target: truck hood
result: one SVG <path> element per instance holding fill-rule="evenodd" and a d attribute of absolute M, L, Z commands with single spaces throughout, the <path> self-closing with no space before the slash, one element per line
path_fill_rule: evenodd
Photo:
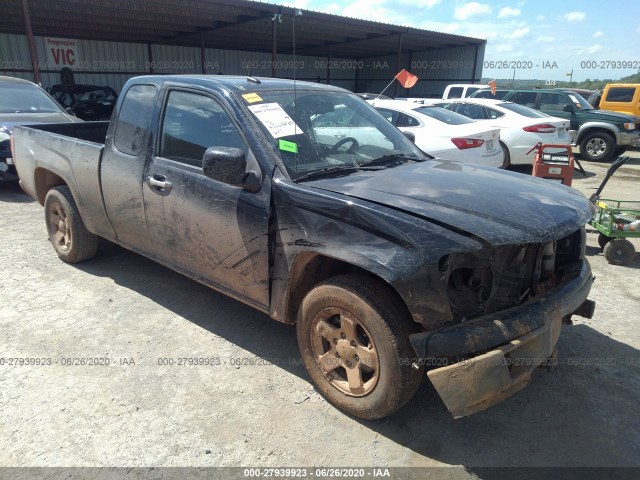
<path fill-rule="evenodd" d="M 495 246 L 522 243 L 547 242 L 562 238 L 580 228 L 592 217 L 593 209 L 590 202 L 577 190 L 550 181 L 488 167 L 438 160 L 430 160 L 377 171 L 358 172 L 349 176 L 311 181 L 305 183 L 312 187 L 375 203 L 432 222 L 456 232 Z"/>
<path fill-rule="evenodd" d="M 605 110 L 598 110 L 595 109 L 591 110 L 587 110 L 582 112 L 594 116 L 594 118 L 618 123 L 623 123 L 632 122 L 636 124 L 640 123 L 640 117 L 622 112 L 613 111 Z"/>

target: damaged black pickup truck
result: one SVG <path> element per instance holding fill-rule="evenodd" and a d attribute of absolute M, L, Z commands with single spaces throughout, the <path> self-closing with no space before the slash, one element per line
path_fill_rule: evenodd
<path fill-rule="evenodd" d="M 313 382 L 328 401 L 354 416 L 369 419 L 386 417 L 411 399 L 426 374 L 454 417 L 461 417 L 489 407 L 517 391 L 529 381 L 533 370 L 554 355 L 563 319 L 575 314 L 591 317 L 595 304 L 587 299 L 593 279 L 585 254 L 585 224 L 592 216 L 591 204 L 576 190 L 516 173 L 431 158 L 356 95 L 335 87 L 287 80 L 216 76 L 149 76 L 134 78 L 125 85 L 111 122 L 16 127 L 14 134 L 15 160 L 23 189 L 44 206 L 49 239 L 62 261 L 79 262 L 95 256 L 100 236 L 135 251 L 269 314 L 275 320 L 295 325 L 302 358 Z"/>

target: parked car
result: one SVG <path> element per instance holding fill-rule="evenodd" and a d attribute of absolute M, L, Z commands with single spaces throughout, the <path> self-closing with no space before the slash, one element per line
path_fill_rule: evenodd
<path fill-rule="evenodd" d="M 454 160 L 494 167 L 503 167 L 504 157 L 500 144 L 499 129 L 487 127 L 468 118 L 440 107 L 399 100 L 388 100 L 371 102 L 375 109 L 400 130 L 415 134 L 415 144 L 429 155 L 446 160 Z"/>
<path fill-rule="evenodd" d="M 50 89 L 50 94 L 69 112 L 77 117 L 87 121 L 109 120 L 117 100 L 117 94 L 111 87 L 105 86 L 81 85 L 55 85 Z"/>
<path fill-rule="evenodd" d="M 442 99 L 447 99 L 464 98 L 468 97 L 479 90 L 490 89 L 489 85 L 475 84 L 451 84 L 446 87 L 442 97 Z"/>
<path fill-rule="evenodd" d="M 14 181 L 18 180 L 14 164 L 11 148 L 11 134 L 14 126 L 24 124 L 47 123 L 76 122 L 81 121 L 64 111 L 56 101 L 41 88 L 37 85 L 29 81 L 12 77 L 0 76 L 0 181 Z"/>
<path fill-rule="evenodd" d="M 94 257 L 100 236 L 143 254 L 266 313 L 278 321 L 295 325 L 302 359 L 319 392 L 338 408 L 363 419 L 381 418 L 400 408 L 415 394 L 429 366 L 428 377 L 454 417 L 465 416 L 500 402 L 525 386 L 535 368 L 554 354 L 563 319 L 575 313 L 591 317 L 595 305 L 587 299 L 594 278 L 585 255 L 585 224 L 593 214 L 593 206 L 580 192 L 554 183 L 500 170 L 429 158 L 357 95 L 333 86 L 268 78 L 166 75 L 133 78 L 126 83 L 111 122 L 20 127 L 14 132 L 16 161 L 23 189 L 44 206 L 46 225 L 53 248 L 62 260 L 73 264 Z M 336 110 L 359 126 L 368 123 L 367 137 L 333 137 L 319 135 L 312 120 Z M 331 128 L 330 118 L 325 117 L 322 128 Z"/>
<path fill-rule="evenodd" d="M 594 109 L 582 96 L 571 91 L 551 89 L 530 89 L 526 90 L 511 90 L 504 96 L 503 100 L 512 102 L 531 107 L 553 116 L 570 120 L 570 132 L 573 146 L 579 146 L 581 155 L 588 160 L 597 161 L 608 161 L 615 155 L 620 155 L 628 146 L 640 146 L 640 117 L 618 112 L 614 112 Z"/>
<path fill-rule="evenodd" d="M 593 106 L 593 108 L 597 109 L 599 108 L 602 95 L 602 91 L 598 90 L 595 90 L 587 99 L 588 103 Z"/>
<path fill-rule="evenodd" d="M 602 92 L 598 92 L 591 96 L 589 102 L 597 108 L 604 110 L 621 112 L 630 114 L 640 116 L 640 84 L 622 84 L 616 83 L 614 84 L 607 84 Z"/>
<path fill-rule="evenodd" d="M 490 89 L 482 89 L 477 91 L 470 95 L 469 94 L 469 98 L 482 98 L 499 100 L 503 98 L 509 90 L 507 89 L 497 89 L 494 95 Z"/>
<path fill-rule="evenodd" d="M 504 153 L 504 167 L 514 164 L 533 164 L 533 155 L 528 153 L 536 143 L 551 144 L 570 144 L 571 140 L 569 132 L 570 122 L 562 118 L 552 117 L 534 109 L 510 102 L 477 98 L 470 98 L 445 102 L 438 104 L 442 107 L 483 123 L 500 129 L 500 143 Z"/>

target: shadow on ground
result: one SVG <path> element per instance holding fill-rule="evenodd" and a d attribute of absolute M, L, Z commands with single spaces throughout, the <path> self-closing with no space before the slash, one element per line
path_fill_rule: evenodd
<path fill-rule="evenodd" d="M 453 465 L 462 465 L 482 478 L 498 478 L 481 467 L 504 466 L 589 466 L 640 465 L 640 418 L 637 414 L 637 400 L 640 395 L 640 352 L 601 333 L 584 324 L 564 327 L 559 344 L 559 365 L 551 371 L 540 369 L 535 372 L 531 384 L 511 398 L 498 405 L 470 417 L 454 420 L 445 409 L 429 382 L 425 381 L 415 398 L 399 412 L 381 421 L 359 421 L 372 431 L 372 439 L 377 433 L 417 453 L 406 466 L 417 466 L 423 456 Z M 78 265 L 80 269 L 94 275 L 106 277 L 149 298 L 180 316 L 262 358 L 299 358 L 294 328 L 273 321 L 267 316 L 136 254 L 112 245 L 101 251 L 95 260 Z M 293 374 L 308 380 L 304 366 L 283 362 L 278 365 Z"/>
<path fill-rule="evenodd" d="M 17 182 L 0 182 L 0 202 L 21 203 L 31 203 L 35 201 L 29 196 L 23 192 L 21 188 Z"/>

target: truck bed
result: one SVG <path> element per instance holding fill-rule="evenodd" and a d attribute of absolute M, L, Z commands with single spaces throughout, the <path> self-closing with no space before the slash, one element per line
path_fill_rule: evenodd
<path fill-rule="evenodd" d="M 44 205 L 44 196 L 37 193 L 43 190 L 36 187 L 40 184 L 59 185 L 61 179 L 70 187 L 83 220 L 88 230 L 108 238 L 113 238 L 114 235 L 103 204 L 100 169 L 104 144 L 106 138 L 109 122 L 46 124 L 16 127 L 13 132 L 15 161 L 22 188 L 40 203 Z"/>
<path fill-rule="evenodd" d="M 104 145 L 109 125 L 109 121 L 98 121 L 96 122 L 70 123 L 44 124 L 31 126 L 32 129 L 44 131 L 64 136 L 99 144 Z"/>

